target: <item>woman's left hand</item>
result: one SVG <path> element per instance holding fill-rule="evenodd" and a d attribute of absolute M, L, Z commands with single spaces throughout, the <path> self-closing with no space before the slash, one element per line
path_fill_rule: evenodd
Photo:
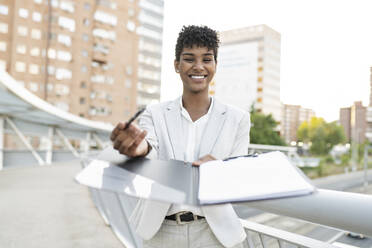
<path fill-rule="evenodd" d="M 195 166 L 199 166 L 204 163 L 210 161 L 216 160 L 217 159 L 212 156 L 213 155 L 208 154 L 202 157 L 198 160 L 193 162 L 192 165 Z"/>

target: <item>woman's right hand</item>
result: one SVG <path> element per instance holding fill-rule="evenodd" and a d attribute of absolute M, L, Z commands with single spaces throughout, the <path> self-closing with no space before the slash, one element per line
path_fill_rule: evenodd
<path fill-rule="evenodd" d="M 145 130 L 141 130 L 138 126 L 133 123 L 131 123 L 129 127 L 124 130 L 126 123 L 119 122 L 116 126 L 111 133 L 110 139 L 113 143 L 113 147 L 117 150 L 122 154 L 127 156 L 132 157 L 146 156 L 149 151 L 150 147 L 145 138 L 147 133 Z"/>

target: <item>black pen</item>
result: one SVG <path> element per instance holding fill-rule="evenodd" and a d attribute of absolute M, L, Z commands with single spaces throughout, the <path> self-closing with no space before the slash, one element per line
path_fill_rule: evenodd
<path fill-rule="evenodd" d="M 123 130 L 126 130 L 130 125 L 139 115 L 143 113 L 146 108 L 145 107 L 136 112 L 136 114 L 131 118 L 129 120 L 126 124 Z"/>

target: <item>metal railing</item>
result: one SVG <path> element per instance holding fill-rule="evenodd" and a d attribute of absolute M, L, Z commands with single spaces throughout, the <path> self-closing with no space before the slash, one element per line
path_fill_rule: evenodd
<path fill-rule="evenodd" d="M 299 197 L 276 200 L 270 200 L 244 203 L 245 206 L 255 208 L 269 212 L 288 216 L 310 221 L 316 223 L 365 234 L 372 235 L 372 215 L 369 213 L 372 208 L 372 196 L 353 193 L 338 192 L 329 190 L 319 190 L 315 194 L 303 197 Z M 111 227 L 113 231 L 126 248 L 142 248 L 142 241 L 136 234 L 129 224 L 129 218 L 137 202 L 136 198 L 121 194 L 94 189 L 90 188 L 92 198 L 99 212 L 106 223 Z M 321 248 L 326 248 L 337 247 L 328 243 L 286 231 L 260 224 L 250 221 L 240 220 L 247 234 L 246 242 L 249 248 L 290 247 Z M 86 162 L 82 161 L 82 166 L 86 167 Z"/>

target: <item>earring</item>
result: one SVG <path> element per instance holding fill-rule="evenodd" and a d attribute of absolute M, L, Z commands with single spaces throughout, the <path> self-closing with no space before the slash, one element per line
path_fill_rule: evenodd
<path fill-rule="evenodd" d="M 177 73 L 179 73 L 179 70 L 176 70 Z"/>

